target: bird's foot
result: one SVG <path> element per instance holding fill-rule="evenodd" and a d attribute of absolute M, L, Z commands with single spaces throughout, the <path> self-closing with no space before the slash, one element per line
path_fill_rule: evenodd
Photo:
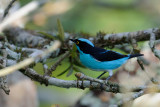
<path fill-rule="evenodd" d="M 105 81 L 104 79 L 104 84 L 107 85 L 109 78 L 110 80 L 110 75 Z"/>
<path fill-rule="evenodd" d="M 82 90 L 86 89 L 84 87 L 84 81 L 82 80 L 77 79 L 77 88 L 84 89 Z M 81 81 L 81 84 L 78 83 Z"/>
<path fill-rule="evenodd" d="M 83 85 L 84 81 L 82 79 L 82 83 L 80 87 L 80 88 L 84 90 L 85 88 L 84 87 L 84 83 Z"/>
<path fill-rule="evenodd" d="M 90 85 L 92 86 L 92 81 L 90 81 Z"/>
<path fill-rule="evenodd" d="M 103 90 L 104 90 L 104 84 L 102 83 L 100 83 L 100 89 Z"/>
<path fill-rule="evenodd" d="M 107 82 L 111 77 L 112 76 L 108 76 L 106 79 Z"/>
<path fill-rule="evenodd" d="M 77 79 L 77 88 L 79 88 L 79 79 Z"/>

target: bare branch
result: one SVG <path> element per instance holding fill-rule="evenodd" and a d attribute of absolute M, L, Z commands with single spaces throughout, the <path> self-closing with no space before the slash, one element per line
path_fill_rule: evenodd
<path fill-rule="evenodd" d="M 33 34 L 28 31 L 26 31 L 23 29 L 16 27 L 10 27 L 12 28 L 8 28 L 4 30 L 4 32 L 7 37 L 9 41 L 11 41 L 16 44 L 18 43 L 18 45 L 20 44 L 22 46 L 33 47 L 40 46 L 44 45 L 43 46 L 48 43 L 49 40 L 43 39 L 45 38 L 38 36 L 40 35 Z"/>
<path fill-rule="evenodd" d="M 60 42 L 59 41 L 55 41 L 55 43 L 48 49 L 41 54 L 37 55 L 37 56 L 26 59 L 20 62 L 15 65 L 8 67 L 5 68 L 0 70 L 0 76 L 4 76 L 9 74 L 17 70 L 27 66 L 34 62 L 34 61 L 39 60 L 42 58 L 43 58 L 47 55 L 54 51 L 58 48 L 59 48 L 60 44 Z"/>
<path fill-rule="evenodd" d="M 23 69 L 20 69 L 20 73 L 21 72 L 25 75 L 32 79 L 33 80 L 34 80 L 42 84 L 49 85 L 51 85 L 64 88 L 79 88 L 84 87 L 81 89 L 88 88 L 89 88 L 97 90 L 103 90 L 107 92 L 121 93 L 134 92 L 138 92 L 142 93 L 139 91 L 144 90 L 148 90 L 155 89 L 155 91 L 160 91 L 160 85 L 146 86 L 122 86 L 116 83 L 107 82 L 107 84 L 103 82 L 100 82 L 104 80 L 96 81 L 91 81 L 95 78 L 90 77 L 89 81 L 85 81 L 77 80 L 79 81 L 73 80 L 62 80 L 60 79 L 47 76 L 43 76 L 38 74 L 37 72 L 30 68 L 25 69 L 27 70 Z"/>
<path fill-rule="evenodd" d="M 10 91 L 10 90 L 7 84 L 7 76 L 2 76 L 4 77 L 0 77 L 0 86 L 4 91 L 8 96 Z M 5 49 L 2 49 L 3 56 L 2 63 L 2 67 L 1 65 L 2 68 L 1 69 L 5 68 L 7 64 L 7 53 Z"/>
<path fill-rule="evenodd" d="M 157 39 L 160 39 L 160 29 L 158 28 L 151 28 L 153 29 L 149 29 L 140 31 L 132 32 L 128 32 L 113 34 L 107 34 L 103 36 L 103 38 L 96 37 L 96 38 L 92 40 L 95 41 L 96 44 L 99 44 L 105 46 L 110 46 L 119 44 L 130 43 L 130 42 L 132 39 L 133 37 L 137 42 L 142 41 L 148 41 L 150 37 L 150 34 L 153 33 L 154 33 Z"/>
<path fill-rule="evenodd" d="M 126 43 L 130 44 L 131 40 L 134 38 L 137 42 L 142 41 L 148 41 L 150 39 L 150 35 L 151 33 L 155 34 L 156 38 L 159 39 L 160 39 L 160 29 L 158 28 L 151 28 L 153 29 L 141 30 L 143 31 L 129 32 L 118 33 L 112 34 L 107 34 L 101 37 L 90 37 L 88 38 L 96 44 L 96 45 L 101 46 L 112 46 Z M 15 36 L 19 36 L 22 32 L 21 31 L 25 32 L 26 37 L 28 35 L 32 35 L 31 34 L 29 31 L 23 30 L 19 28 L 9 28 L 11 29 L 7 29 L 3 32 L 8 36 L 8 40 L 9 38 L 14 36 L 15 38 L 19 38 Z M 69 40 L 67 39 L 72 38 L 75 36 L 72 34 L 65 33 L 65 40 Z M 25 39 L 29 40 L 26 38 L 24 39 L 19 39 L 21 40 L 25 40 Z M 46 42 L 47 40 L 43 38 Z M 20 36 L 22 37 L 24 38 L 24 36 Z M 42 44 L 45 43 L 44 41 Z M 38 37 L 40 36 L 38 35 L 37 35 Z M 15 30 L 18 29 L 20 30 Z"/>
<path fill-rule="evenodd" d="M 35 71 L 33 69 L 27 68 L 26 70 L 24 69 L 20 69 L 20 73 L 21 72 L 25 75 L 26 75 L 30 78 L 43 84 L 48 85 L 53 85 L 58 87 L 69 88 L 78 88 L 82 87 L 87 88 L 97 89 L 104 90 L 108 92 L 120 92 L 119 87 L 118 85 L 110 83 L 107 83 L 107 85 L 104 84 L 103 89 L 102 86 L 103 84 L 98 83 L 96 82 L 92 82 L 92 86 L 90 83 L 90 81 L 83 81 L 67 80 L 63 80 L 55 78 L 54 78 L 47 76 L 42 76 L 40 75 Z"/>

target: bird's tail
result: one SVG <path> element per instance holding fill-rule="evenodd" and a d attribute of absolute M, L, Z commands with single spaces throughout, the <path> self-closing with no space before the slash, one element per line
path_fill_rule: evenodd
<path fill-rule="evenodd" d="M 129 54 L 129 59 L 132 58 L 142 56 L 145 54 L 131 54 L 130 56 Z"/>

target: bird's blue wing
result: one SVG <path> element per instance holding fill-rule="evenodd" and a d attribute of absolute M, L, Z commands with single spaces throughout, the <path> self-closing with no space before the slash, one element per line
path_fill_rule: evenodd
<path fill-rule="evenodd" d="M 110 61 L 120 59 L 126 57 L 128 57 L 128 55 L 124 55 L 117 52 L 112 51 L 99 48 L 95 47 L 94 48 L 94 52 L 90 53 L 90 55 L 94 58 L 99 61 Z"/>

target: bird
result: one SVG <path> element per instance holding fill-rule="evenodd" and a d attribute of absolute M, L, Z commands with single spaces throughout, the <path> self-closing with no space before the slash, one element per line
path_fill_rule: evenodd
<path fill-rule="evenodd" d="M 83 38 L 79 38 L 77 39 L 70 39 L 71 41 L 75 43 L 78 51 L 79 51 L 80 55 L 79 55 L 81 63 L 86 67 L 92 70 L 97 71 L 105 71 L 102 74 L 97 77 L 97 79 L 98 79 L 107 72 L 109 73 L 109 75 L 106 80 L 107 81 L 111 78 L 113 74 L 113 70 L 118 68 L 127 62 L 127 60 L 128 60 L 135 57 L 143 56 L 143 54 L 138 54 L 140 53 L 135 54 L 131 54 L 125 55 L 115 51 L 109 50 L 108 50 L 94 46 L 94 44 L 90 41 L 87 39 Z"/>

